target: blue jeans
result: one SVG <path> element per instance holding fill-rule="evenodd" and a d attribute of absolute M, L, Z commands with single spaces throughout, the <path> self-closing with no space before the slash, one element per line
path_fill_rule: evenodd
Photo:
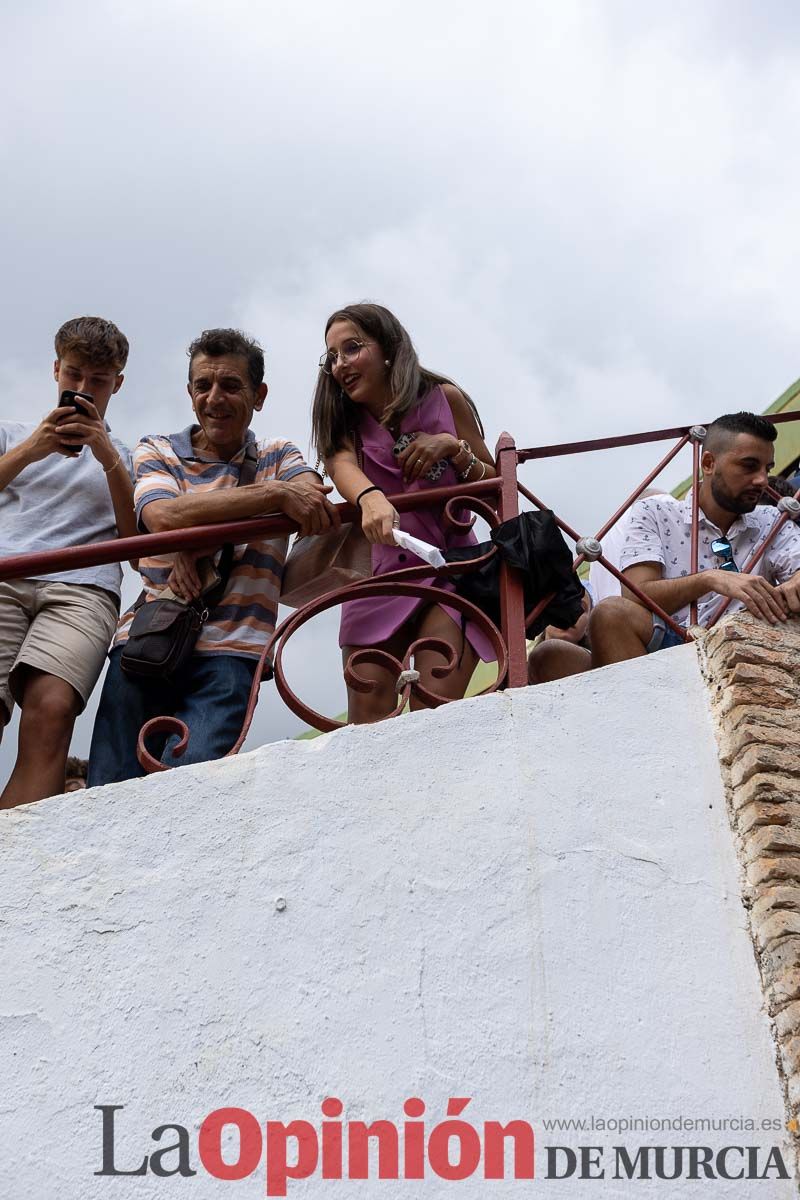
<path fill-rule="evenodd" d="M 164 715 L 179 717 L 187 726 L 191 734 L 185 753 L 178 759 L 171 758 L 171 750 L 180 740 L 177 734 L 154 734 L 149 737 L 147 747 L 151 755 L 170 767 L 222 758 L 230 751 L 241 731 L 257 661 L 232 655 L 195 655 L 179 686 L 160 680 L 141 679 L 125 674 L 119 665 L 122 648 L 118 647 L 111 652 L 93 732 L 87 785 L 91 787 L 143 776 L 145 772 L 137 759 L 136 748 L 140 727 L 153 717 Z"/>
<path fill-rule="evenodd" d="M 646 653 L 652 653 L 662 649 L 671 648 L 685 644 L 684 640 L 676 634 L 672 628 L 667 626 L 662 618 L 656 614 L 653 614 L 653 631 L 651 639 L 646 648 Z"/>

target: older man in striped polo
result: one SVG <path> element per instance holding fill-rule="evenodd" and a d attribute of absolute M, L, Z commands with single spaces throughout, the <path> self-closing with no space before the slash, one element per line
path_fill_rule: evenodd
<path fill-rule="evenodd" d="M 257 441 L 250 427 L 254 412 L 261 410 L 267 394 L 263 353 L 258 343 L 236 330 L 218 329 L 206 331 L 189 346 L 189 392 L 196 422 L 178 433 L 143 437 L 135 450 L 135 511 L 141 530 L 152 533 L 284 512 L 306 533 L 320 533 L 338 522 L 338 512 L 327 499 L 327 489 L 293 443 L 280 438 Z M 223 757 L 234 744 L 242 725 L 251 684 L 261 651 L 274 628 L 288 537 L 258 538 L 236 548 L 226 587 L 206 618 L 187 670 L 174 683 L 129 676 L 119 662 L 134 613 L 128 610 L 120 620 L 98 711 L 90 754 L 89 787 L 144 775 L 135 751 L 140 726 L 156 715 L 174 715 L 186 723 L 191 735 L 185 754 L 177 761 L 172 754 L 178 736 L 154 738 L 152 750 L 168 766 Z M 167 587 L 186 600 L 200 596 L 209 551 L 144 558 L 138 565 L 144 581 L 144 603 L 153 601 Z M 254 480 L 241 485 L 239 476 L 247 457 L 253 461 Z"/>

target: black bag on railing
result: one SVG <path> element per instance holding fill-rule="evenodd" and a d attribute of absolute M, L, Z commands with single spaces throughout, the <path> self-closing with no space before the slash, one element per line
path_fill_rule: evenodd
<path fill-rule="evenodd" d="M 228 582 L 233 563 L 234 546 L 227 542 L 222 549 L 215 583 L 197 600 L 188 602 L 175 598 L 159 598 L 146 602 L 146 595 L 143 591 L 134 605 L 134 615 L 120 659 L 120 665 L 125 674 L 146 679 L 160 678 L 168 682 L 176 682 L 188 666 L 203 625 L 211 610 L 222 598 Z M 257 456 L 249 443 L 236 486 L 254 483 L 257 469 Z"/>
<path fill-rule="evenodd" d="M 494 544 L 500 552 L 474 571 L 452 576 L 457 592 L 477 606 L 500 628 L 501 622 L 499 582 L 501 559 L 522 574 L 525 613 L 530 613 L 538 602 L 553 592 L 554 597 L 526 633 L 532 638 L 550 624 L 565 630 L 575 624 L 582 613 L 583 587 L 572 567 L 572 556 L 550 510 L 536 510 L 523 513 L 502 523 L 491 531 L 491 541 L 474 546 L 446 550 L 443 555 L 448 562 L 467 562 L 487 553 Z"/>

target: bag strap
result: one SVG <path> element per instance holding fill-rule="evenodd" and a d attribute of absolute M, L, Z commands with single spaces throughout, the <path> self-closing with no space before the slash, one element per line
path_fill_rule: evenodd
<path fill-rule="evenodd" d="M 211 609 L 222 599 L 228 583 L 233 565 L 234 547 L 233 543 L 224 543 L 217 569 L 219 576 L 219 581 L 207 592 L 202 596 L 200 601 L 204 609 Z M 258 457 L 254 442 L 250 440 L 247 444 L 244 458 L 241 465 L 236 487 L 249 485 L 255 482 L 258 465 Z"/>
<path fill-rule="evenodd" d="M 218 567 L 219 581 L 204 595 L 192 604 L 199 609 L 209 609 L 215 606 L 221 599 L 227 586 L 233 566 L 234 544 L 224 542 Z M 248 441 L 235 487 L 250 485 L 255 482 L 258 468 L 258 456 L 255 441 Z M 131 611 L 135 612 L 146 602 L 146 591 L 143 590 L 133 605 Z"/>

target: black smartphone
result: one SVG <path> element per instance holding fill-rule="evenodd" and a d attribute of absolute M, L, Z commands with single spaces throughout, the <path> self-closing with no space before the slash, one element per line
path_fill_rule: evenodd
<path fill-rule="evenodd" d="M 75 408 L 77 412 L 86 417 L 90 416 L 88 409 L 79 401 L 86 400 L 93 402 L 93 395 L 68 389 L 62 391 L 59 401 L 59 407 L 66 406 L 70 406 Z M 65 451 L 69 453 L 73 456 L 77 456 L 81 452 L 82 446 L 78 444 L 65 444 Z"/>

